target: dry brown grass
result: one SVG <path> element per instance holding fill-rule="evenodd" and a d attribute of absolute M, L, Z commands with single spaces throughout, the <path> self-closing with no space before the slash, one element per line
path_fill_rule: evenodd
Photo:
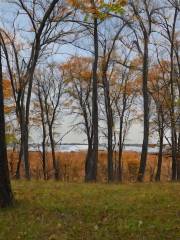
<path fill-rule="evenodd" d="M 84 179 L 84 166 L 86 154 L 86 151 L 82 151 L 78 152 L 56 152 L 56 158 L 59 166 L 61 178 L 63 181 L 76 182 L 82 182 Z M 123 151 L 123 179 L 125 182 L 130 181 L 135 181 L 139 165 L 140 153 L 135 152 L 131 151 Z M 31 173 L 32 177 L 38 179 L 43 178 L 42 165 L 41 154 L 38 152 L 29 152 L 30 159 Z M 98 176 L 98 181 L 103 182 L 107 180 L 107 153 L 104 151 L 99 151 Z M 155 175 L 157 164 L 157 155 L 153 154 L 149 154 L 148 157 L 146 173 L 145 177 L 145 181 L 153 181 Z M 170 179 L 171 169 L 171 158 L 164 156 L 163 159 L 161 180 L 166 181 Z M 18 152 L 8 152 L 9 161 L 11 176 L 14 176 L 15 174 L 18 158 Z M 47 165 L 49 179 L 53 177 L 53 171 L 51 154 L 49 151 L 47 154 Z M 23 168 L 21 165 L 21 177 L 24 173 Z"/>

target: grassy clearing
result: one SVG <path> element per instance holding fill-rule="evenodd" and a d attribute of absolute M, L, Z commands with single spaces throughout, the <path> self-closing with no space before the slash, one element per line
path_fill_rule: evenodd
<path fill-rule="evenodd" d="M 100 239 L 109 240 L 167 240 L 180 240 L 180 184 L 176 183 L 152 184 L 139 184 L 117 185 L 95 184 L 67 184 L 50 181 L 46 183 L 42 181 L 34 181 L 30 182 L 21 181 L 12 183 L 17 202 L 13 208 L 6 210 L 0 211 L 0 240 L 16 240 L 20 239 L 27 240 L 94 240 Z"/>

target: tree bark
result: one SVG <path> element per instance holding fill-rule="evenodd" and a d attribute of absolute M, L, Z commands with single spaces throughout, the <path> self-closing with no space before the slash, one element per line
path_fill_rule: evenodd
<path fill-rule="evenodd" d="M 113 137 L 113 132 L 112 127 L 113 129 L 112 122 L 111 116 L 109 121 L 108 128 L 108 182 L 112 182 L 114 179 L 113 158 L 113 145 L 112 141 Z"/>
<path fill-rule="evenodd" d="M 88 182 L 89 181 L 88 176 L 89 170 L 91 166 L 90 167 L 91 162 L 92 152 L 92 142 L 91 144 L 88 140 L 88 148 L 85 161 L 85 182 Z"/>
<path fill-rule="evenodd" d="M 30 171 L 29 160 L 28 143 L 28 135 L 29 133 L 28 124 L 26 124 L 26 122 L 24 118 L 24 117 L 23 115 L 22 123 L 22 127 L 21 125 L 22 130 L 21 135 L 22 133 L 22 139 L 21 137 L 22 143 L 21 141 L 22 147 L 22 159 L 24 164 L 25 176 L 27 180 L 30 180 Z"/>
<path fill-rule="evenodd" d="M 174 46 L 175 34 L 176 24 L 178 13 L 178 9 L 176 6 L 173 19 L 173 23 L 171 36 L 169 36 L 171 45 L 170 54 L 170 83 L 171 101 L 170 117 L 171 119 L 171 130 L 172 156 L 172 181 L 175 181 L 177 178 L 177 158 L 176 160 L 177 154 L 177 138 L 175 126 L 175 102 L 174 83 Z"/>
<path fill-rule="evenodd" d="M 180 133 L 178 133 L 178 142 L 177 157 L 177 180 L 180 181 Z M 180 131 L 180 126 L 179 129 Z"/>
<path fill-rule="evenodd" d="M 159 130 L 159 141 L 160 139 L 159 146 L 158 161 L 157 170 L 156 174 L 155 179 L 156 182 L 160 181 L 161 175 L 162 160 L 163 154 L 163 146 L 164 130 L 162 124 L 163 123 L 160 123 Z"/>
<path fill-rule="evenodd" d="M 97 172 L 98 152 L 98 142 L 99 144 L 98 135 L 98 78 L 97 74 L 98 64 L 98 21 L 96 17 L 94 15 L 94 54 L 93 73 L 93 84 L 92 89 L 93 87 L 92 100 L 92 129 L 93 133 L 92 140 L 93 138 L 92 149 L 92 153 L 89 159 L 89 162 L 87 166 L 87 169 L 85 178 L 87 182 L 91 182 L 96 181 L 97 177 Z"/>
<path fill-rule="evenodd" d="M 108 182 L 112 182 L 114 180 L 113 157 L 113 121 L 112 110 L 110 101 L 109 84 L 107 79 L 106 72 L 107 70 L 105 66 L 105 69 L 102 70 L 103 74 L 102 78 L 104 93 L 105 104 L 106 116 L 107 128 L 108 134 L 107 132 L 108 144 L 108 152 L 107 159 L 108 157 L 107 162 L 108 170 Z"/>
<path fill-rule="evenodd" d="M 117 180 L 120 182 L 122 182 L 122 159 L 123 143 L 122 138 L 123 122 L 123 117 L 124 113 L 123 112 L 120 118 L 120 123 L 119 138 L 119 144 L 118 159 L 118 165 Z"/>
<path fill-rule="evenodd" d="M 53 137 L 52 128 L 53 127 L 49 126 L 49 135 L 51 147 L 51 151 L 53 164 L 54 172 L 54 176 L 55 180 L 59 180 L 59 170 L 57 164 L 55 152 L 54 140 Z"/>
<path fill-rule="evenodd" d="M 2 66 L 1 44 L 0 46 L 0 206 L 1 208 L 10 206 L 13 202 L 13 194 L 11 188 L 9 173 L 8 163 L 7 154 L 7 149 L 5 137 L 5 124 L 4 107 L 4 103 L 3 84 Z"/>
<path fill-rule="evenodd" d="M 47 180 L 47 174 L 46 159 L 46 139 L 45 128 L 43 125 L 43 134 L 42 149 L 42 158 L 43 172 L 44 180 Z"/>
<path fill-rule="evenodd" d="M 21 161 L 22 155 L 22 147 L 20 143 L 20 149 L 18 163 L 17 164 L 15 176 L 16 180 L 20 179 L 20 169 L 21 163 L 22 159 Z"/>
<path fill-rule="evenodd" d="M 142 82 L 143 88 L 142 86 L 144 105 L 144 128 L 143 139 L 142 150 L 141 154 L 140 165 L 138 174 L 137 181 L 141 182 L 143 181 L 146 167 L 147 157 L 148 150 L 149 132 L 149 102 L 148 83 L 148 42 L 149 40 L 147 36 L 145 36 L 144 41 L 144 47 L 143 66 L 143 84 Z"/>
<path fill-rule="evenodd" d="M 43 103 L 43 100 L 41 96 L 40 86 L 38 82 L 38 98 L 40 106 L 41 116 L 42 132 L 43 136 L 42 145 L 42 160 L 43 172 L 44 180 L 47 180 L 47 174 L 46 157 L 46 135 L 47 137 L 46 131 L 46 127 L 45 118 L 44 114 L 45 115 Z"/>
<path fill-rule="evenodd" d="M 118 165 L 117 180 L 120 182 L 122 182 L 122 155 L 124 143 L 123 132 L 124 118 L 126 107 L 127 102 L 126 95 L 127 94 L 126 91 L 127 82 L 125 82 L 126 86 L 125 84 L 125 89 L 123 95 L 123 107 L 120 118 L 119 127 L 119 143 L 118 160 Z M 120 113 L 119 114 L 120 116 Z"/>

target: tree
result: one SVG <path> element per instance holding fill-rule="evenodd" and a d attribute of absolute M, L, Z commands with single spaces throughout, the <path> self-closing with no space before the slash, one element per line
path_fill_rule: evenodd
<path fill-rule="evenodd" d="M 11 188 L 9 173 L 8 162 L 7 155 L 7 151 L 5 135 L 5 124 L 4 105 L 4 100 L 3 81 L 2 62 L 2 44 L 0 40 L 0 207 L 6 207 L 12 205 L 13 201 L 13 194 Z"/>
<path fill-rule="evenodd" d="M 159 146 L 158 159 L 156 175 L 155 174 L 155 179 L 156 181 L 160 181 L 161 176 L 161 172 L 163 153 L 163 146 L 167 121 L 165 125 L 165 119 L 168 119 L 168 104 L 167 104 L 169 99 L 167 87 L 167 80 L 165 76 L 167 75 L 168 68 L 169 64 L 170 63 L 166 61 L 162 61 L 157 65 L 156 65 L 150 70 L 149 77 L 149 91 L 152 97 L 153 101 L 155 105 L 151 106 L 157 111 L 153 111 L 154 117 L 152 121 L 153 121 L 153 127 L 155 124 L 155 130 L 156 132 L 157 130 L 159 139 L 158 138 Z"/>
<path fill-rule="evenodd" d="M 135 98 L 137 94 L 138 88 L 138 84 L 136 81 L 136 76 L 134 73 L 134 69 L 130 69 L 126 67 L 122 66 L 116 66 L 117 70 L 116 75 L 118 75 L 118 77 L 114 87 L 113 95 L 115 112 L 116 120 L 118 124 L 118 137 L 117 135 L 118 143 L 118 160 L 116 164 L 115 173 L 116 179 L 117 181 L 122 182 L 123 178 L 123 170 L 122 168 L 123 164 L 122 159 L 122 155 L 124 147 L 125 139 L 129 129 L 130 125 L 134 118 L 136 113 L 134 109 L 133 108 Z M 124 64 L 128 62 L 129 53 L 124 60 Z M 137 85 L 137 87 L 134 86 Z"/>
<path fill-rule="evenodd" d="M 39 59 L 48 54 L 48 46 L 63 41 L 67 34 L 70 30 L 65 31 L 61 24 L 63 21 L 71 15 L 71 11 L 67 7 L 64 1 L 54 0 L 50 2 L 46 0 L 42 5 L 40 0 L 36 1 L 29 1 L 16 0 L 12 1 L 19 9 L 13 23 L 13 33 L 11 34 L 3 28 L 1 34 L 1 39 L 4 45 L 9 77 L 11 81 L 14 97 L 16 104 L 16 111 L 20 126 L 21 132 L 21 151 L 25 169 L 25 174 L 27 179 L 30 179 L 30 171 L 28 149 L 29 121 L 30 103 L 35 69 L 38 64 Z M 30 23 L 30 29 L 19 29 L 18 24 L 16 24 L 17 19 L 21 17 L 22 13 Z M 26 45 L 26 49 L 21 47 L 19 51 L 19 44 L 17 44 L 17 31 L 22 31 L 27 38 L 23 40 L 23 46 Z M 12 49 L 8 50 L 7 45 L 3 39 L 7 38 Z M 13 54 L 13 66 L 11 65 L 10 56 L 10 50 Z M 31 34 L 31 39 L 30 44 L 28 35 L 29 31 Z M 24 57 L 21 56 L 22 51 L 26 56 Z M 19 19 L 19 24 L 21 23 L 21 19 Z M 27 50 L 28 45 L 28 52 Z"/>
<path fill-rule="evenodd" d="M 32 112 L 33 116 L 33 120 L 31 116 L 31 118 L 36 127 L 38 126 L 38 127 L 42 128 L 42 164 L 44 180 L 47 180 L 48 178 L 47 159 L 47 151 L 46 149 L 48 132 L 47 134 L 47 124 L 45 111 L 44 100 L 42 92 L 42 84 L 41 77 L 42 79 L 41 73 L 36 73 L 35 84 L 33 91 L 35 95 L 35 98 L 33 102 L 33 107 L 34 105 Z"/>
<path fill-rule="evenodd" d="M 103 52 L 101 58 L 100 65 L 101 63 L 100 69 L 101 79 L 103 87 L 104 93 L 104 104 L 106 116 L 107 129 L 108 151 L 107 163 L 108 167 L 107 166 L 108 172 L 108 182 L 112 182 L 114 180 L 114 176 L 113 155 L 113 143 L 114 133 L 113 135 L 114 123 L 113 108 L 112 104 L 113 102 L 111 96 L 111 87 L 113 84 L 111 81 L 111 76 L 113 76 L 113 56 L 112 56 L 115 51 L 116 43 L 118 40 L 125 26 L 126 25 L 122 22 L 120 25 L 118 21 L 118 29 L 115 33 L 113 30 L 113 37 L 112 34 L 112 29 L 108 31 L 108 28 L 107 30 L 108 34 L 102 32 L 101 35 L 100 33 L 102 39 L 100 39 L 102 51 Z M 103 25 L 103 26 L 104 27 L 106 32 L 106 25 Z M 112 22 L 112 27 L 114 26 Z M 109 37 L 106 36 L 109 35 Z"/>
<path fill-rule="evenodd" d="M 98 48 L 98 20 L 97 16 L 93 13 L 93 29 L 94 49 L 94 61 L 92 71 L 92 80 L 93 78 L 92 85 L 92 147 L 92 154 L 89 159 L 86 166 L 87 166 L 86 171 L 86 176 L 85 178 L 87 182 L 92 181 L 96 181 L 97 173 L 98 152 L 98 146 L 99 142 L 98 135 L 98 76 L 97 72 L 98 68 L 98 61 L 99 57 Z M 92 7 L 95 11 L 96 7 L 96 6 L 94 1 L 92 1 Z"/>
<path fill-rule="evenodd" d="M 170 103 L 169 107 L 170 113 L 170 123 L 171 139 L 172 159 L 172 181 L 177 180 L 177 152 L 178 140 L 176 128 L 176 112 L 175 107 L 176 109 L 177 94 L 176 90 L 178 79 L 177 81 L 178 78 L 175 72 L 176 72 L 176 66 L 178 62 L 178 54 L 176 46 L 177 48 L 178 34 L 177 36 L 178 17 L 180 12 L 179 5 L 178 1 L 173 1 L 167 0 L 166 3 L 166 8 L 164 9 L 165 8 L 160 9 L 158 13 L 159 17 L 159 21 L 158 21 L 160 28 L 161 26 L 162 31 L 158 32 L 163 39 L 164 44 L 163 47 L 166 51 L 166 58 L 168 58 L 170 62 L 169 77 Z M 167 12 L 166 9 L 170 9 Z M 169 16 L 171 15 L 172 17 Z"/>
<path fill-rule="evenodd" d="M 71 106 L 72 110 L 69 114 L 75 114 L 76 117 L 77 115 L 78 121 L 76 124 L 76 128 L 80 128 L 85 133 L 87 137 L 88 147 L 85 163 L 85 176 L 87 176 L 89 159 L 92 154 L 92 121 L 91 117 L 92 111 L 92 90 L 91 86 L 92 78 L 92 58 L 75 56 L 62 65 L 64 80 L 66 87 L 66 92 L 68 100 L 66 102 L 66 106 Z"/>
<path fill-rule="evenodd" d="M 89 0 L 85 2 L 85 1 L 78 0 L 74 1 L 75 0 L 68 0 L 74 7 L 82 10 L 85 14 L 86 18 L 91 18 L 92 22 L 90 23 L 91 27 L 90 28 L 92 32 L 93 40 L 93 60 L 94 58 L 92 69 L 92 153 L 87 162 L 86 174 L 85 178 L 87 182 L 96 181 L 97 175 L 98 150 L 99 140 L 98 121 L 99 123 L 98 108 L 98 73 L 99 51 L 99 42 L 98 25 L 108 17 L 110 12 L 114 12 L 118 13 L 122 12 L 122 7 L 126 1 L 119 0 L 117 1 L 107 1 L 109 2 L 103 1 Z M 112 161 L 110 161 L 109 169 L 111 168 L 112 173 Z M 111 175 L 110 178 L 111 180 Z M 110 159 L 110 155 L 109 158 Z"/>
<path fill-rule="evenodd" d="M 49 138 L 50 142 L 52 158 L 54 173 L 54 177 L 57 181 L 60 177 L 60 171 L 56 157 L 55 148 L 55 136 L 54 127 L 58 118 L 60 118 L 60 112 L 62 107 L 61 100 L 64 86 L 62 73 L 60 71 L 59 67 L 55 64 L 49 64 L 48 66 L 41 71 L 36 75 L 37 89 L 37 93 L 39 101 L 40 108 L 41 114 L 41 118 L 43 130 L 43 147 L 45 147 L 45 143 L 44 143 L 46 135 L 45 124 L 47 125 L 48 133 Z M 43 164 L 44 172 L 46 167 L 45 164 L 45 159 L 43 159 Z"/>
<path fill-rule="evenodd" d="M 144 113 L 144 127 L 143 140 L 140 164 L 137 180 L 138 181 L 142 182 L 144 177 L 146 166 L 148 149 L 149 135 L 149 108 L 150 102 L 148 88 L 148 83 L 149 61 L 149 49 L 150 37 L 152 33 L 152 25 L 154 21 L 154 13 L 155 15 L 157 9 L 155 5 L 154 1 L 149 1 L 145 0 L 141 1 L 136 1 L 132 0 L 129 2 L 129 6 L 131 13 L 132 11 L 132 15 L 130 18 L 130 23 L 128 24 L 133 31 L 134 32 L 135 38 L 134 43 L 142 59 L 142 91 L 143 95 Z M 142 43 L 141 44 L 140 43 L 140 39 L 142 39 Z"/>

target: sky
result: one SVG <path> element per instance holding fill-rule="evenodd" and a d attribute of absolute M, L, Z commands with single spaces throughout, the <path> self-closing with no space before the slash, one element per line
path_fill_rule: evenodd
<path fill-rule="evenodd" d="M 141 122 L 137 122 L 137 121 L 132 124 L 128 133 L 126 137 L 125 143 L 128 144 L 142 144 L 143 138 L 143 127 Z M 76 130 L 78 131 L 72 131 L 64 137 L 62 143 L 74 143 L 78 144 L 78 143 L 82 144 L 87 143 L 85 134 L 83 132 Z M 62 135 L 66 134 L 66 131 L 67 133 L 69 129 L 71 129 L 73 122 L 73 117 L 71 117 L 67 116 L 63 119 L 61 127 L 60 125 L 57 130 L 61 133 L 59 138 L 56 139 L 60 139 Z M 39 140 L 41 141 L 40 135 L 42 134 L 37 129 L 32 129 L 30 134 L 31 138 L 30 142 L 34 143 L 32 142 L 40 143 Z M 150 139 L 150 143 L 154 143 L 154 137 L 153 135 Z"/>

